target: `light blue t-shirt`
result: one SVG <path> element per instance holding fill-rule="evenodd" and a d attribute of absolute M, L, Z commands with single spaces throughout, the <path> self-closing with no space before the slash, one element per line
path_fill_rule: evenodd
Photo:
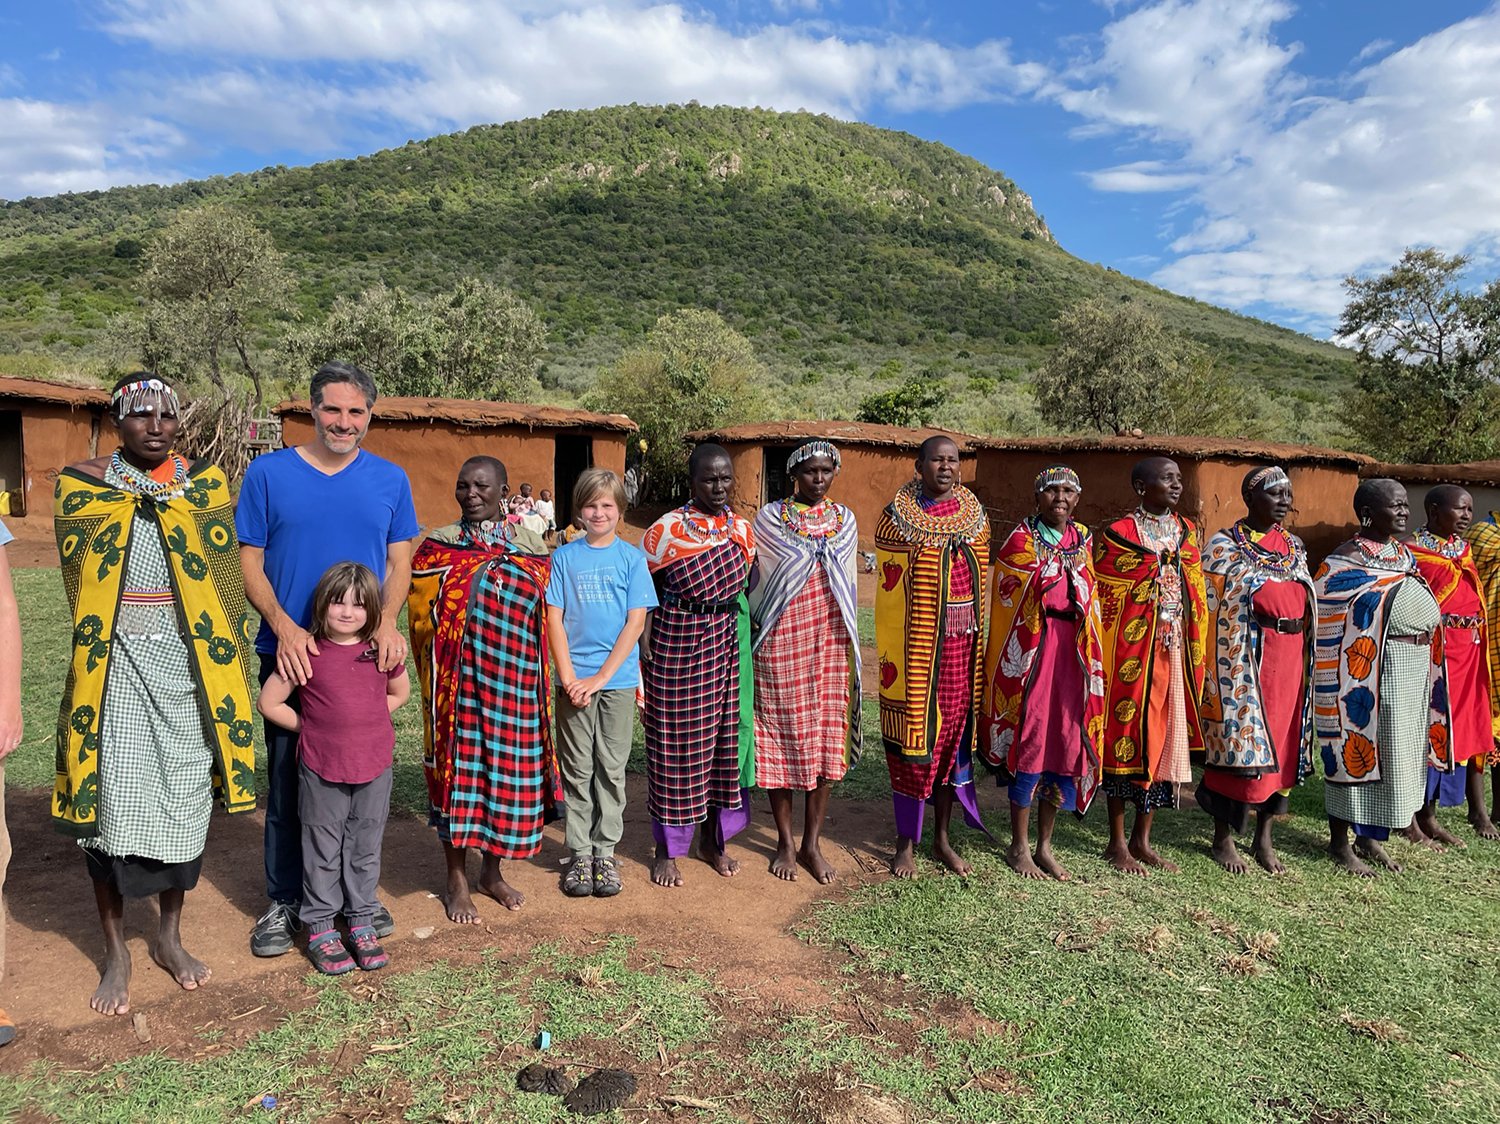
<path fill-rule="evenodd" d="M 602 668 L 626 624 L 627 614 L 632 609 L 654 609 L 659 604 L 643 551 L 618 538 L 605 547 L 591 547 L 583 537 L 559 547 L 553 554 L 546 600 L 549 606 L 562 609 L 571 662 L 579 679 L 594 675 Z M 639 657 L 635 647 L 604 689 L 633 689 L 639 685 Z"/>
<path fill-rule="evenodd" d="M 0 547 L 14 540 L 14 536 L 7 529 L 3 521 L 0 521 Z"/>
<path fill-rule="evenodd" d="M 413 538 L 419 531 L 409 480 L 400 467 L 364 450 L 340 472 L 330 477 L 311 465 L 292 447 L 258 456 L 247 468 L 235 511 L 236 530 L 240 543 L 264 549 L 264 571 L 279 604 L 303 629 L 310 626 L 313 593 L 324 571 L 340 561 L 364 563 L 383 583 L 388 544 Z M 263 621 L 256 642 L 257 652 L 273 655 L 276 645 L 275 635 Z"/>

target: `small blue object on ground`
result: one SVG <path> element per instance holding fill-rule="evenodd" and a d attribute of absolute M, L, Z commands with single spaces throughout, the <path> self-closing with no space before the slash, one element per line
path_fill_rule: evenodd
<path fill-rule="evenodd" d="M 536 1045 L 538 1049 L 546 1050 L 550 1047 L 551 1041 L 550 1031 L 542 1030 L 538 1034 L 536 1040 Z"/>
<path fill-rule="evenodd" d="M 261 1107 L 266 1110 L 273 1110 L 278 1106 L 278 1101 L 276 1097 L 272 1095 L 265 1095 L 261 1100 Z"/>

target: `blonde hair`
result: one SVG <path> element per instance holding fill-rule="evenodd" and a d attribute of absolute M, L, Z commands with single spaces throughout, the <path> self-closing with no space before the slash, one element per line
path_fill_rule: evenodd
<path fill-rule="evenodd" d="M 579 476 L 573 491 L 572 507 L 575 514 L 602 493 L 610 493 L 622 515 L 627 507 L 627 499 L 624 487 L 619 477 L 611 470 L 600 468 L 591 468 L 586 470 Z"/>
<path fill-rule="evenodd" d="M 311 632 L 315 639 L 327 639 L 326 621 L 330 606 L 339 602 L 351 591 L 355 593 L 358 604 L 366 610 L 367 618 L 365 625 L 356 636 L 357 643 L 369 642 L 379 628 L 382 616 L 381 590 L 379 581 L 368 567 L 350 560 L 334 564 L 323 574 L 314 590 Z"/>

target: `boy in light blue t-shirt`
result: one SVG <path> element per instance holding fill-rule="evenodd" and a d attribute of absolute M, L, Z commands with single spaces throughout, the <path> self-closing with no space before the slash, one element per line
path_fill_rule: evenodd
<path fill-rule="evenodd" d="M 620 478 L 606 469 L 589 469 L 581 475 L 574 490 L 573 509 L 586 534 L 562 546 L 553 554 L 547 594 L 547 630 L 559 687 L 557 718 L 560 769 L 565 797 L 565 841 L 573 857 L 562 884 L 568 896 L 612 896 L 622 889 L 614 850 L 622 835 L 625 800 L 625 770 L 631 749 L 636 690 L 640 683 L 638 646 L 648 612 L 659 604 L 643 551 L 617 538 L 616 529 L 626 502 Z"/>

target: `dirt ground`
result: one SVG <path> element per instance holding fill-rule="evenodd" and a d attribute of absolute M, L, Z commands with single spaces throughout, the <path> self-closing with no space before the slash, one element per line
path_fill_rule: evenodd
<path fill-rule="evenodd" d="M 583 946 L 612 933 L 629 934 L 668 962 L 712 971 L 720 985 L 779 1008 L 808 1009 L 826 1004 L 841 955 L 806 945 L 792 931 L 814 902 L 884 873 L 891 851 L 889 808 L 885 801 L 833 801 L 825 831 L 825 853 L 838 870 L 839 882 L 822 888 L 804 872 L 796 883 L 781 882 L 767 872 L 775 837 L 766 803 L 758 800 L 751 828 L 729 845 L 743 866 L 736 878 L 721 879 L 702 863 L 685 861 L 686 886 L 668 891 L 649 884 L 650 830 L 645 811 L 644 778 L 633 777 L 621 858 L 626 891 L 614 900 L 568 899 L 558 889 L 564 850 L 559 823 L 548 826 L 540 855 L 506 865 L 507 878 L 528 896 L 523 910 L 510 914 L 488 898 L 477 898 L 484 923 L 474 927 L 449 924 L 435 893 L 441 886 L 442 856 L 430 828 L 408 815 L 393 820 L 386 832 L 381 890 L 398 928 L 387 944 L 395 972 L 446 957 L 463 959 L 490 948 L 521 957 L 541 941 Z M 127 927 L 134 966 L 131 1011 L 145 1014 L 150 1045 L 139 1042 L 129 1017 L 100 1017 L 87 1006 L 101 963 L 102 944 L 89 881 L 75 844 L 52 831 L 44 798 L 12 792 L 8 812 L 15 854 L 3 892 L 9 914 L 7 961 L 0 1002 L 22 1026 L 22 1035 L 0 1055 L 0 1070 L 19 1071 L 39 1058 L 85 1069 L 156 1048 L 183 1058 L 205 1051 L 199 1032 L 213 1025 L 227 1032 L 211 1049 L 227 1049 L 312 999 L 304 979 L 311 968 L 300 951 L 275 959 L 256 959 L 248 950 L 249 927 L 265 905 L 261 841 L 263 815 L 217 816 L 211 830 L 202 881 L 188 897 L 183 927 L 185 945 L 214 969 L 214 978 L 199 992 L 185 993 L 150 959 L 148 940 L 157 920 L 154 899 L 128 903 Z"/>

